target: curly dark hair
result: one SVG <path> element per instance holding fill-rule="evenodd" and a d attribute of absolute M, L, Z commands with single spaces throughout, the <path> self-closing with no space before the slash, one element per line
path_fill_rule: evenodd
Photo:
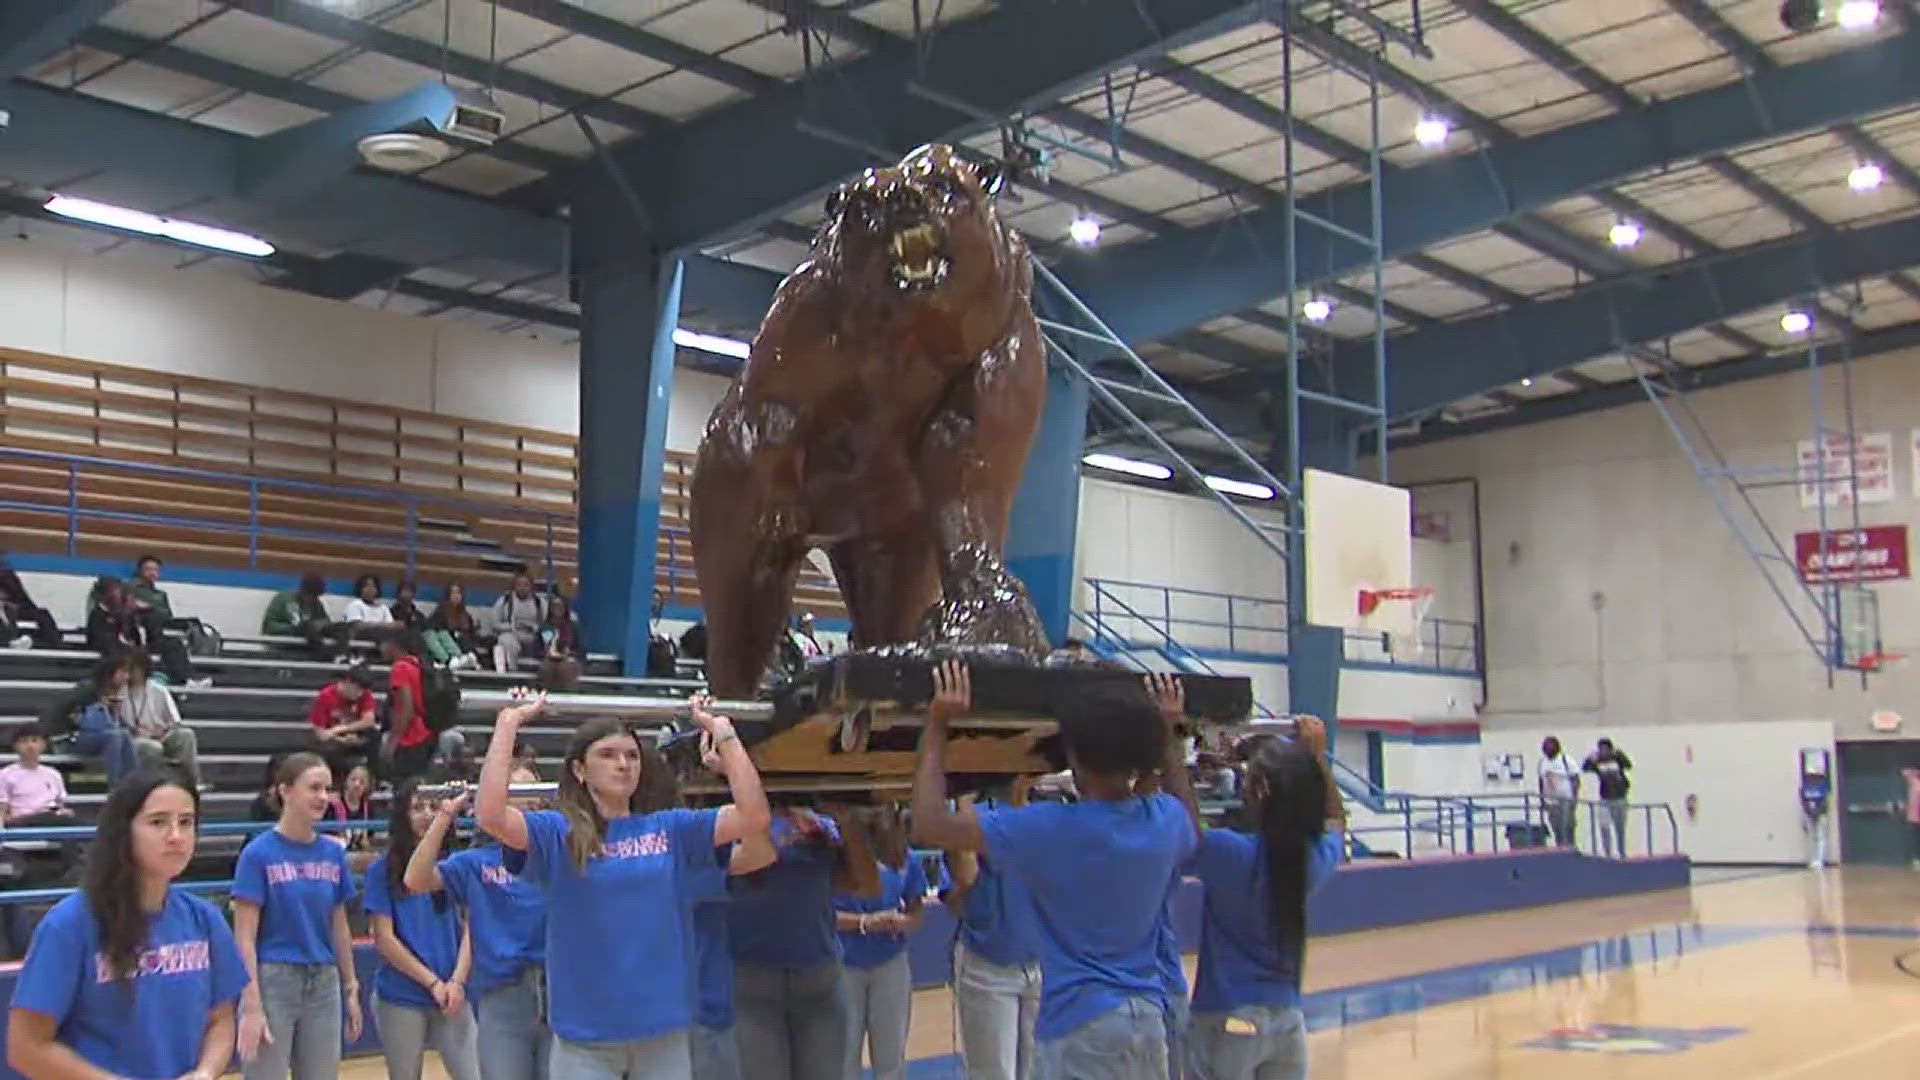
<path fill-rule="evenodd" d="M 197 816 L 200 803 L 198 792 L 172 772 L 142 771 L 129 776 L 112 789 L 98 817 L 95 838 L 88 852 L 83 890 L 98 926 L 102 952 L 115 979 L 129 986 L 150 931 L 150 915 L 141 908 L 140 870 L 135 861 L 132 848 L 132 825 L 154 791 L 167 786 L 177 787 L 189 796 Z"/>

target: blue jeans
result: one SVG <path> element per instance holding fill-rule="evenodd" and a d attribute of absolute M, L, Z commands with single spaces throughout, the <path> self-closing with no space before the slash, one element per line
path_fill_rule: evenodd
<path fill-rule="evenodd" d="M 1038 1042 L 1035 1080 L 1164 1080 L 1168 1077 L 1166 1011 L 1160 999 L 1134 997 L 1061 1038 Z"/>
<path fill-rule="evenodd" d="M 482 995 L 477 1004 L 478 1028 L 477 1042 L 482 1080 L 547 1080 L 551 1038 L 544 1016 L 542 969 L 528 966 L 517 981 L 495 988 Z"/>
<path fill-rule="evenodd" d="M 1306 1080 L 1308 1061 L 1304 1016 L 1300 1008 L 1272 1005 L 1243 1007 L 1230 1013 L 1194 1014 L 1188 1032 L 1190 1080 Z"/>
<path fill-rule="evenodd" d="M 778 968 L 740 962 L 735 967 L 735 1033 L 744 1075 L 756 1080 L 844 1080 L 850 1005 L 841 965 L 835 960 L 800 968 Z"/>
<path fill-rule="evenodd" d="M 608 1043 L 578 1043 L 555 1036 L 552 1041 L 551 1076 L 556 1080 L 684 1080 L 691 1075 L 689 1036 L 685 1030 L 644 1040 Z"/>
<path fill-rule="evenodd" d="M 136 743 L 132 735 L 115 721 L 103 706 L 95 705 L 87 708 L 81 715 L 71 743 L 73 750 L 84 757 L 101 757 L 110 785 L 138 770 L 140 762 Z"/>
<path fill-rule="evenodd" d="M 995 964 L 969 950 L 963 940 L 955 945 L 953 972 L 953 993 L 958 1022 L 958 1035 L 968 1080 L 1031 1080 L 1036 1056 L 1034 1033 L 1039 1003 L 1041 979 L 1037 961 L 1017 968 Z"/>
<path fill-rule="evenodd" d="M 1185 993 L 1170 995 L 1167 1009 L 1164 1015 L 1167 1034 L 1167 1049 L 1170 1080 L 1182 1080 L 1186 1075 L 1186 1049 L 1190 1004 Z"/>
<path fill-rule="evenodd" d="M 913 989 L 908 954 L 904 950 L 891 959 L 871 968 L 847 967 L 845 972 L 848 989 L 849 1017 L 846 1076 L 860 1077 L 862 1043 L 867 1047 L 874 1080 L 904 1080 Z"/>
<path fill-rule="evenodd" d="M 337 1080 L 342 1049 L 343 1008 L 338 967 L 334 965 L 300 965 L 263 962 L 259 964 L 259 989 L 271 1042 L 263 1040 L 256 1058 L 241 1069 L 246 1080 Z"/>
<path fill-rule="evenodd" d="M 389 1080 L 419 1080 L 427 1046 L 431 1045 L 438 1051 L 443 1068 L 451 1080 L 481 1080 L 474 1016 L 470 1006 L 457 1009 L 451 1018 L 436 1008 L 405 1005 L 376 999 L 375 1012 Z"/>
<path fill-rule="evenodd" d="M 711 1028 L 697 1024 L 691 1031 L 692 1080 L 742 1080 L 743 1075 L 739 1051 L 734 1030 L 731 1026 L 724 1028 Z"/>

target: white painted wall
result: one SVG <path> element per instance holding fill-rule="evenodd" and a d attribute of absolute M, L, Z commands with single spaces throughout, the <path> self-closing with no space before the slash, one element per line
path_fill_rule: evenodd
<path fill-rule="evenodd" d="M 575 434 L 579 427 L 578 354 L 574 345 L 536 340 L 319 298 L 225 277 L 179 272 L 9 240 L 0 242 L 0 346 L 338 397 Z M 669 447 L 691 450 L 728 381 L 699 371 L 677 371 L 669 424 Z"/>
<path fill-rule="evenodd" d="M 1838 676 L 1834 685 L 1744 552 L 1652 405 L 1641 404 L 1407 450 L 1394 455 L 1394 475 L 1405 482 L 1434 477 L 1480 478 L 1490 701 L 1484 719 L 1489 728 L 1658 725 L 1796 719 L 1830 721 L 1842 740 L 1874 737 L 1867 720 L 1877 707 L 1911 711 L 1920 690 L 1920 668 L 1898 667 L 1876 676 L 1863 691 L 1858 675 Z M 1803 371 L 1693 394 L 1691 403 L 1735 468 L 1774 467 L 1790 477 L 1798 440 L 1812 437 L 1814 422 L 1808 378 Z M 1920 380 L 1914 379 L 1916 352 L 1859 361 L 1852 370 L 1857 429 L 1893 435 L 1893 499 L 1861 508 L 1863 524 L 1910 523 L 1919 509 L 1909 436 L 1920 423 Z M 1920 646 L 1920 585 L 1902 580 L 1879 587 L 1885 645 L 1903 653 Z M 1792 532 L 1816 528 L 1816 517 L 1790 484 L 1753 495 L 1768 527 L 1792 551 Z M 1840 423 L 1838 371 L 1824 370 L 1825 423 Z M 1852 518 L 1831 510 L 1834 527 Z"/>

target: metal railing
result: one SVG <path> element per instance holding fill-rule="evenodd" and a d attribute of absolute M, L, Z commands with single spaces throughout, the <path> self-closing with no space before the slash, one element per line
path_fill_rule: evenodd
<path fill-rule="evenodd" d="M 1141 648 L 1197 659 L 1197 648 L 1282 659 L 1289 651 L 1285 600 L 1112 579 L 1088 578 L 1086 621 L 1103 628 L 1117 648 Z M 1383 635 L 1349 630 L 1346 635 L 1348 659 L 1476 675 L 1482 671 L 1476 624 L 1468 620 L 1428 618 L 1420 624 L 1418 656 L 1408 656 L 1389 649 Z"/>
<path fill-rule="evenodd" d="M 413 578 L 422 555 L 450 555 L 473 560 L 493 549 L 511 559 L 516 553 L 477 540 L 472 544 L 435 540 L 432 521 L 442 516 L 522 519 L 536 524 L 545 536 L 540 560 L 547 582 L 556 581 L 555 529 L 572 527 L 574 515 L 516 507 L 496 501 L 481 501 L 387 490 L 372 487 L 269 478 L 237 473 L 0 447 L 0 460 L 21 461 L 65 471 L 65 488 L 46 491 L 44 499 L 0 499 L 0 510 L 44 515 L 65 520 L 65 555 L 77 555 L 82 522 L 105 522 L 119 527 L 158 526 L 227 534 L 244 539 L 247 568 L 259 568 L 263 541 L 286 540 L 332 543 L 391 552 L 399 539 L 407 575 Z M 87 476 L 103 474 L 169 478 L 226 485 L 248 497 L 245 521 L 202 513 L 185 506 L 177 514 L 108 509 L 87 505 L 81 481 Z M 321 527 L 289 528 L 262 522 L 262 494 L 283 494 L 376 503 L 404 510 L 403 537 Z"/>
<path fill-rule="evenodd" d="M 1533 793 L 1498 794 L 1414 795 L 1388 793 L 1387 806 L 1373 812 L 1401 820 L 1350 827 L 1349 838 L 1386 835 L 1401 839 L 1401 857 L 1420 858 L 1414 846 L 1415 837 L 1434 836 L 1436 854 L 1465 855 L 1552 847 L 1554 843 L 1545 800 Z M 1601 830 L 1610 829 L 1614 810 L 1621 813 L 1623 839 L 1612 853 L 1619 857 L 1681 854 L 1677 820 L 1669 803 L 1612 803 L 1576 801 L 1573 846 L 1590 855 L 1608 851 Z"/>

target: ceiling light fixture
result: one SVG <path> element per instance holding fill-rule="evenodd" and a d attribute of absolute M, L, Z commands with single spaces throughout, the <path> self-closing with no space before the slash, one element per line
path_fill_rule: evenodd
<path fill-rule="evenodd" d="M 1885 177 L 1884 169 L 1879 164 L 1870 162 L 1860 162 L 1848 174 L 1848 185 L 1853 191 L 1862 193 L 1876 189 L 1884 183 Z"/>
<path fill-rule="evenodd" d="M 1090 247 L 1097 243 L 1101 233 L 1101 225 L 1096 219 L 1081 213 L 1073 219 L 1069 227 L 1069 236 L 1075 244 L 1085 247 Z"/>
<path fill-rule="evenodd" d="M 1428 147 L 1437 147 L 1446 141 L 1450 133 L 1450 124 L 1444 118 L 1428 115 L 1421 118 L 1414 127 L 1415 140 L 1421 145 Z"/>
<path fill-rule="evenodd" d="M 1524 388 L 1531 388 L 1535 381 L 1530 377 L 1523 377 L 1519 384 Z"/>
<path fill-rule="evenodd" d="M 1316 297 L 1306 301 L 1302 306 L 1301 313 L 1307 321 L 1315 323 L 1325 322 L 1332 315 L 1333 305 L 1328 299 Z"/>
<path fill-rule="evenodd" d="M 1172 475 L 1172 470 L 1163 465 L 1101 453 L 1093 453 L 1083 456 L 1083 464 L 1091 467 L 1154 480 L 1169 480 Z"/>
<path fill-rule="evenodd" d="M 54 195 L 43 205 L 47 211 L 59 216 L 92 224 L 169 239 L 184 244 L 256 258 L 272 255 L 276 249 L 270 243 L 250 235 L 200 224 L 166 218 L 131 209 L 64 195 Z"/>
<path fill-rule="evenodd" d="M 1812 328 L 1813 318 L 1806 312 L 1798 310 L 1789 310 L 1780 318 L 1780 328 L 1789 335 L 1801 335 L 1806 333 Z"/>
<path fill-rule="evenodd" d="M 1614 247 L 1623 249 L 1634 247 L 1643 239 L 1644 231 L 1638 223 L 1630 220 L 1623 219 L 1618 221 L 1610 228 L 1608 236 L 1610 242 Z"/>
<path fill-rule="evenodd" d="M 1208 487 L 1220 493 L 1253 499 L 1270 500 L 1276 496 L 1274 490 L 1266 485 L 1206 474 L 1203 478 Z"/>
<path fill-rule="evenodd" d="M 673 332 L 674 345 L 744 360 L 750 355 L 750 344 L 740 340 L 711 335 L 677 327 Z"/>
<path fill-rule="evenodd" d="M 1835 20 L 1841 28 L 1849 30 L 1860 30 L 1869 28 L 1876 24 L 1881 14 L 1879 0 L 1843 0 L 1838 7 Z"/>

